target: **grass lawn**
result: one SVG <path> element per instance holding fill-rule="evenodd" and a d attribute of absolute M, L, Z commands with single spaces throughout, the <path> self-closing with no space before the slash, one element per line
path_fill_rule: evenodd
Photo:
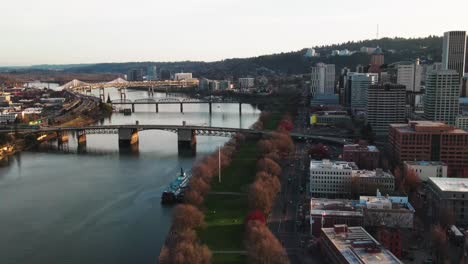
<path fill-rule="evenodd" d="M 205 211 L 205 219 L 207 224 L 207 228 L 199 232 L 199 238 L 213 251 L 220 251 L 227 250 L 240 251 L 244 250 L 244 222 L 248 212 L 248 204 L 247 195 L 248 185 L 254 181 L 256 170 L 257 150 L 256 145 L 256 141 L 247 141 L 241 147 L 230 166 L 222 171 L 222 181 L 220 184 L 215 177 L 212 184 L 212 192 L 227 192 L 242 193 L 241 195 L 217 194 L 212 193 L 208 195 L 203 206 Z M 245 263 L 245 257 L 240 254 L 214 254 L 213 263 Z"/>

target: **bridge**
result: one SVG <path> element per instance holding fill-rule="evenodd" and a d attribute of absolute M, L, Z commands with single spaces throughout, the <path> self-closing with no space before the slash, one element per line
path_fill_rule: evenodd
<path fill-rule="evenodd" d="M 183 113 L 184 111 L 183 104 L 207 104 L 209 107 L 209 113 L 212 113 L 212 103 L 221 104 L 239 104 L 239 114 L 242 115 L 242 102 L 236 99 L 232 98 L 224 98 L 214 97 L 207 99 L 183 98 L 177 98 L 163 97 L 161 98 L 148 98 L 132 100 L 126 99 L 119 99 L 110 101 L 111 105 L 127 105 L 131 106 L 132 112 L 135 112 L 135 105 L 155 105 L 155 112 L 159 113 L 159 105 L 164 104 L 180 104 L 180 112 Z"/>
<path fill-rule="evenodd" d="M 104 90 L 107 88 L 117 88 L 120 95 L 120 99 L 126 99 L 126 88 L 148 87 L 148 95 L 153 97 L 155 89 L 162 88 L 168 89 L 171 88 L 180 88 L 182 89 L 199 87 L 199 80 L 197 79 L 190 80 L 164 81 L 133 81 L 131 82 L 120 78 L 115 79 L 115 80 L 108 82 L 88 83 L 75 79 L 59 87 L 66 90 L 72 90 L 82 92 L 86 94 L 91 94 L 93 89 L 99 89 L 99 96 L 101 100 L 105 101 L 105 95 Z"/>
<path fill-rule="evenodd" d="M 142 125 L 137 122 L 136 124 L 128 125 L 110 125 L 98 126 L 76 127 L 53 127 L 31 128 L 20 128 L 15 131 L 20 132 L 33 133 L 42 135 L 56 133 L 59 144 L 63 143 L 64 136 L 69 133 L 75 133 L 79 145 L 86 145 L 86 135 L 93 134 L 118 134 L 119 147 L 127 147 L 138 144 L 139 141 L 138 132 L 146 130 L 160 130 L 172 132 L 177 134 L 177 138 L 179 150 L 186 149 L 196 149 L 196 136 L 212 136 L 231 137 L 238 133 L 256 136 L 271 135 L 276 131 L 235 128 L 185 125 Z M 341 145 L 353 143 L 351 140 L 340 137 L 336 137 L 328 135 L 310 135 L 295 133 L 291 133 L 292 138 L 298 140 L 309 140 Z M 10 130 L 6 130 L 2 132 L 10 132 Z"/>

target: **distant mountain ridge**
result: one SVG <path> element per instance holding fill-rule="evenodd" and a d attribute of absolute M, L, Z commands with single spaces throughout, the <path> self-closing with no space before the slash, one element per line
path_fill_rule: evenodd
<path fill-rule="evenodd" d="M 248 58 L 236 58 L 213 62 L 186 61 L 176 62 L 136 62 L 114 63 L 82 64 L 56 65 L 35 65 L 30 67 L 12 68 L 4 67 L 0 69 L 19 72 L 36 70 L 55 71 L 62 71 L 66 73 L 98 73 L 125 74 L 132 68 L 145 68 L 150 65 L 156 65 L 159 69 L 163 69 L 173 72 L 192 72 L 195 77 L 204 77 L 213 79 L 236 78 L 246 76 L 300 74 L 309 73 L 311 66 L 318 62 L 331 63 L 336 65 L 337 71 L 345 66 L 354 70 L 357 64 L 368 65 L 370 55 L 358 52 L 350 56 L 330 56 L 332 50 L 344 50 L 359 51 L 361 47 L 381 47 L 385 54 L 386 64 L 404 60 L 412 60 L 419 58 L 424 61 L 441 61 L 442 37 L 438 36 L 430 36 L 425 38 L 386 38 L 360 41 L 314 47 L 321 57 L 305 58 L 307 49 L 291 52 L 274 54 Z"/>

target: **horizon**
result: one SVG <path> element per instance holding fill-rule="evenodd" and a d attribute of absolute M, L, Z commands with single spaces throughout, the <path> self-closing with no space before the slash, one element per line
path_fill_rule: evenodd
<path fill-rule="evenodd" d="M 436 2 L 419 0 L 411 1 L 396 0 L 389 5 L 367 0 L 342 8 L 343 4 L 336 0 L 319 3 L 303 0 L 275 3 L 264 0 L 251 1 L 243 0 L 201 0 L 196 2 L 185 0 L 174 2 L 137 0 L 130 3 L 120 0 L 95 2 L 91 0 L 84 0 L 76 3 L 54 0 L 35 1 L 25 0 L 3 4 L 6 11 L 0 24 L 0 34 L 7 37 L 0 42 L 0 66 L 5 67 L 24 67 L 36 65 L 91 64 L 102 63 L 199 61 L 210 62 L 233 58 L 246 58 L 299 50 L 305 48 L 363 40 L 376 39 L 379 26 L 379 38 L 389 37 L 417 38 L 433 35 L 440 36 L 447 30 L 467 30 L 464 11 L 468 9 L 468 2 L 459 0 L 449 0 L 442 6 Z"/>

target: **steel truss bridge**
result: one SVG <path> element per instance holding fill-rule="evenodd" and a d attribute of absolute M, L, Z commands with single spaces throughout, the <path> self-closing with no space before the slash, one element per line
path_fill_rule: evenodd
<path fill-rule="evenodd" d="M 116 88 L 121 89 L 136 87 L 141 87 L 164 88 L 189 88 L 198 87 L 199 83 L 197 79 L 190 80 L 168 81 L 138 81 L 130 82 L 125 80 L 121 78 L 119 78 L 109 82 L 91 83 L 85 82 L 75 79 L 61 86 L 61 88 L 66 89 L 70 89 L 80 91 L 86 91 L 94 89 Z"/>

